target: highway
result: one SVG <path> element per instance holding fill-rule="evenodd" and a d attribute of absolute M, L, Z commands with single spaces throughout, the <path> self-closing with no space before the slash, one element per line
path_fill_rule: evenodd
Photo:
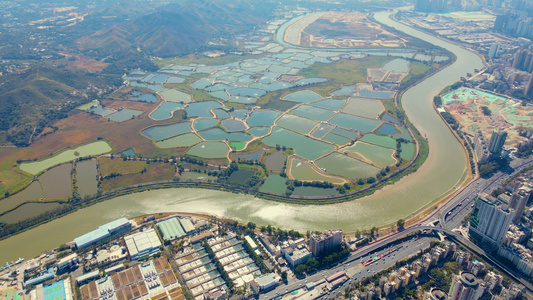
<path fill-rule="evenodd" d="M 452 230 L 458 227 L 471 211 L 478 192 L 490 192 L 501 185 L 501 183 L 525 168 L 533 165 L 533 158 L 522 160 L 515 160 L 510 165 L 515 171 L 510 174 L 499 172 L 489 179 L 477 178 L 455 193 L 445 204 L 441 206 L 424 220 L 401 231 L 384 236 L 379 239 L 352 252 L 349 257 L 335 267 L 306 277 L 302 279 L 289 278 L 287 285 L 282 285 L 273 290 L 261 295 L 259 299 L 274 299 L 297 290 L 301 297 L 309 298 L 330 297 L 342 292 L 340 288 L 332 291 L 322 290 L 320 286 L 305 292 L 304 286 L 310 282 L 315 282 L 344 270 L 350 278 L 348 284 L 365 278 L 391 266 L 396 262 L 414 254 L 420 250 L 427 247 L 432 239 L 420 237 L 402 243 L 398 241 L 410 234 L 430 230 L 444 234 L 450 239 L 466 247 L 514 280 L 524 285 L 529 296 L 533 296 L 533 286 L 524 278 L 520 274 L 516 274 L 506 266 L 493 259 L 489 254 L 460 234 Z M 385 256 L 382 260 L 367 267 L 363 266 L 360 262 L 378 253 L 382 253 L 389 247 L 393 248 L 399 244 L 403 246 L 396 252 Z M 424 225 L 438 222 L 440 226 L 430 226 Z"/>

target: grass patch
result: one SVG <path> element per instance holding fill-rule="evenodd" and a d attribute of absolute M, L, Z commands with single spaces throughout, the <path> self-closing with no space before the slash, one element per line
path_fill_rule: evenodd
<path fill-rule="evenodd" d="M 328 82 L 329 86 L 352 85 L 356 83 L 367 82 L 367 68 L 379 68 L 387 62 L 392 60 L 394 58 L 388 57 L 369 56 L 364 59 L 356 60 L 341 60 L 337 62 L 328 64 L 320 63 L 316 63 L 309 67 L 300 71 L 298 75 L 302 75 L 308 77 L 317 77 L 328 78 Z"/>
<path fill-rule="evenodd" d="M 126 161 L 117 158 L 113 159 L 106 157 L 99 157 L 98 162 L 101 176 L 106 177 L 113 173 L 119 173 L 124 175 L 129 174 L 138 173 L 142 171 L 148 165 L 142 161 L 132 161 L 128 160 Z"/>
<path fill-rule="evenodd" d="M 415 61 L 411 61 L 410 66 L 410 71 L 408 75 L 402 80 L 402 83 L 408 82 L 412 78 L 425 73 L 431 69 L 431 66 L 424 63 Z"/>

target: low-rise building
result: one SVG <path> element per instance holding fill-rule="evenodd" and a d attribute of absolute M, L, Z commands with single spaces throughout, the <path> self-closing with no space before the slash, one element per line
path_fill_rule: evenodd
<path fill-rule="evenodd" d="M 161 247 L 161 243 L 157 234 L 153 228 L 151 228 L 144 231 L 140 232 L 124 237 L 124 240 L 126 244 L 131 260 L 134 260 L 138 259 L 155 254 L 159 251 Z"/>
<path fill-rule="evenodd" d="M 73 253 L 59 260 L 57 266 L 59 272 L 62 272 L 71 268 L 77 265 L 79 261 L 78 256 L 77 254 Z"/>
<path fill-rule="evenodd" d="M 305 247 L 302 245 L 300 245 L 293 249 L 292 247 L 285 248 L 285 258 L 288 264 L 293 268 L 294 268 L 300 264 L 305 263 L 308 259 L 312 257 L 312 253 Z"/>
<path fill-rule="evenodd" d="M 253 290 L 257 293 L 258 293 L 269 290 L 276 287 L 279 283 L 281 278 L 276 274 L 274 273 L 269 273 L 256 278 L 251 282 L 251 286 Z"/>

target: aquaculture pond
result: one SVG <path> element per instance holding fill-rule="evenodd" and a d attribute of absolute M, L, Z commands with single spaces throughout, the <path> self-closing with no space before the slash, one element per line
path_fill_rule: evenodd
<path fill-rule="evenodd" d="M 316 93 L 310 90 L 302 90 L 304 91 L 300 91 L 286 95 L 281 99 L 285 100 L 299 102 L 305 102 L 303 103 L 311 102 L 323 99 L 323 97 Z"/>
<path fill-rule="evenodd" d="M 308 105 L 300 105 L 300 106 L 292 110 L 291 109 L 291 114 L 313 119 L 321 121 L 326 121 L 328 120 L 335 115 L 335 112 L 331 110 L 312 106 Z"/>
<path fill-rule="evenodd" d="M 230 113 L 229 113 L 223 109 L 214 109 L 213 111 L 215 114 L 217 118 L 222 119 L 226 119 L 231 117 Z"/>
<path fill-rule="evenodd" d="M 245 119 L 248 115 L 250 112 L 250 110 L 244 109 L 238 109 L 231 112 L 231 115 L 236 118 Z"/>
<path fill-rule="evenodd" d="M 294 196 L 299 196 L 312 198 L 314 197 L 318 198 L 327 196 L 331 196 L 339 194 L 337 190 L 333 188 L 329 188 L 325 189 L 323 188 L 309 187 L 300 186 L 302 187 L 295 187 L 295 188 L 292 194 Z"/>
<path fill-rule="evenodd" d="M 167 119 L 172 117 L 173 112 L 179 109 L 183 108 L 183 104 L 174 102 L 163 102 L 155 111 L 150 114 L 150 117 L 156 120 L 162 120 Z"/>
<path fill-rule="evenodd" d="M 186 153 L 191 155 L 206 158 L 217 158 L 224 157 L 228 154 L 229 148 L 225 143 L 221 142 L 202 142 L 190 148 Z"/>
<path fill-rule="evenodd" d="M 382 69 L 387 70 L 403 72 L 408 72 L 409 70 L 410 62 L 404 59 L 394 59 L 394 60 L 387 62 L 382 68 Z"/>
<path fill-rule="evenodd" d="M 334 152 L 329 155 L 314 162 L 319 167 L 326 170 L 326 172 L 332 174 L 337 175 L 353 180 L 361 178 L 366 178 L 374 176 L 381 170 L 376 167 L 353 158 L 347 155 L 341 154 L 337 152 Z"/>
<path fill-rule="evenodd" d="M 354 152 L 361 155 L 365 158 L 371 161 L 371 163 L 379 168 L 384 168 L 391 165 L 396 163 L 396 161 L 393 157 L 395 150 L 374 145 L 368 144 L 362 142 L 358 142 L 352 146 L 348 148 L 344 149 L 344 151 L 349 151 Z"/>
<path fill-rule="evenodd" d="M 49 158 L 43 159 L 38 161 L 21 163 L 19 167 L 21 170 L 30 174 L 35 175 L 51 167 L 80 158 L 89 156 L 93 156 L 103 154 L 111 151 L 112 149 L 108 143 L 104 141 L 98 141 L 92 143 L 77 147 L 78 148 L 65 150 L 58 153 Z"/>
<path fill-rule="evenodd" d="M 403 143 L 402 142 L 401 147 L 400 157 L 404 159 L 409 159 L 409 160 L 413 158 L 416 149 L 415 144 L 411 143 Z"/>
<path fill-rule="evenodd" d="M 219 121 L 218 119 L 198 119 L 196 120 L 195 120 L 193 125 L 194 129 L 198 131 L 206 129 L 217 125 Z"/>
<path fill-rule="evenodd" d="M 392 125 L 385 123 L 376 131 L 379 134 L 395 134 L 399 133 L 397 129 Z"/>
<path fill-rule="evenodd" d="M 54 202 L 41 202 L 39 203 L 27 203 L 17 208 L 12 211 L 0 216 L 0 221 L 5 223 L 10 224 L 16 223 L 23 220 L 37 216 L 43 213 L 60 207 L 62 204 Z"/>
<path fill-rule="evenodd" d="M 68 163 L 50 169 L 46 171 L 42 174 L 38 178 L 41 183 L 43 190 L 43 199 L 65 199 L 72 196 L 72 184 L 71 177 L 72 163 Z"/>
<path fill-rule="evenodd" d="M 324 142 L 325 141 L 331 142 L 340 146 L 346 144 L 350 142 L 350 139 L 347 138 L 333 133 L 330 133 L 323 137 Z"/>
<path fill-rule="evenodd" d="M 0 200 L 0 214 L 1 214 L 18 206 L 27 201 L 39 200 L 43 197 L 43 193 L 41 185 L 39 181 L 34 181 L 26 188 L 20 192 L 16 193 L 16 194 L 4 199 Z"/>
<path fill-rule="evenodd" d="M 264 156 L 264 158 L 265 164 L 268 170 L 281 172 L 283 170 L 285 162 L 287 158 L 287 155 L 282 151 L 276 151 Z"/>
<path fill-rule="evenodd" d="M 274 127 L 271 135 L 263 138 L 263 142 L 267 145 L 273 147 L 277 145 L 285 146 L 289 148 L 293 148 L 298 155 L 307 159 L 313 160 L 335 149 L 333 145 L 318 141 L 279 127 Z"/>
<path fill-rule="evenodd" d="M 261 137 L 266 135 L 269 133 L 270 129 L 269 127 L 254 127 L 249 129 L 246 131 L 256 137 Z"/>
<path fill-rule="evenodd" d="M 282 113 L 272 110 L 257 110 L 252 112 L 246 121 L 249 126 L 251 127 L 266 126 L 268 127 L 273 125 L 274 124 L 274 120 L 278 118 L 281 114 Z"/>
<path fill-rule="evenodd" d="M 153 103 L 158 101 L 157 97 L 151 94 L 146 94 L 139 96 L 130 98 L 130 100 L 136 101 L 147 102 Z"/>
<path fill-rule="evenodd" d="M 91 159 L 76 163 L 76 182 L 77 190 L 78 194 L 82 197 L 93 195 L 97 193 L 98 184 L 97 179 L 98 173 L 97 168 L 97 164 L 96 159 Z"/>
<path fill-rule="evenodd" d="M 193 145 L 201 141 L 201 137 L 200 139 L 196 134 L 192 133 L 187 133 L 178 136 L 172 137 L 168 139 L 162 141 L 156 142 L 156 145 L 161 148 L 167 148 L 184 147 Z"/>
<path fill-rule="evenodd" d="M 290 172 L 292 176 L 296 179 L 303 181 L 327 181 L 336 184 L 341 184 L 345 182 L 343 179 L 330 176 L 325 176 L 319 173 L 308 164 L 298 159 L 293 158 L 291 162 L 291 167 Z"/>
<path fill-rule="evenodd" d="M 357 97 L 353 97 L 348 100 L 346 105 L 342 108 L 342 112 L 346 113 L 374 119 L 376 118 L 383 112 L 384 108 L 380 100 L 376 100 L 366 99 Z"/>
<path fill-rule="evenodd" d="M 338 113 L 330 122 L 332 124 L 337 125 L 345 128 L 352 129 L 365 133 L 373 131 L 376 127 L 380 125 L 381 122 L 377 120 L 360 117 L 342 113 Z"/>
<path fill-rule="evenodd" d="M 287 179 L 277 174 L 272 174 L 268 176 L 259 190 L 263 192 L 267 192 L 277 194 L 284 194 L 286 189 L 286 185 L 285 184 L 286 180 Z"/>
<path fill-rule="evenodd" d="M 210 118 L 214 117 L 210 110 L 216 108 L 221 107 L 221 103 L 214 101 L 206 101 L 204 102 L 197 102 L 189 103 L 187 109 L 186 107 L 187 116 L 190 117 L 201 117 Z"/>
<path fill-rule="evenodd" d="M 290 114 L 286 114 L 276 121 L 276 125 L 279 126 L 284 127 L 291 130 L 299 132 L 305 135 L 319 123 L 316 121 L 305 118 Z"/>
<path fill-rule="evenodd" d="M 320 107 L 329 109 L 334 110 L 338 110 L 344 106 L 346 102 L 345 100 L 335 99 L 323 99 L 325 100 L 314 102 L 315 103 L 310 103 L 310 105 Z"/>
<path fill-rule="evenodd" d="M 322 138 L 331 131 L 334 127 L 334 126 L 327 124 L 320 124 L 320 125 L 317 129 L 316 128 L 312 134 L 312 136 L 318 138 Z"/>
<path fill-rule="evenodd" d="M 361 138 L 361 141 L 389 148 L 395 149 L 396 147 L 396 140 L 390 137 L 385 136 L 381 136 L 373 134 L 367 134 Z"/>
<path fill-rule="evenodd" d="M 394 96 L 395 92 L 374 91 L 370 91 L 363 90 L 359 91 L 359 96 L 363 97 L 374 98 L 384 98 L 386 99 L 391 98 Z"/>
<path fill-rule="evenodd" d="M 343 86 L 342 88 L 333 92 L 331 92 L 331 95 L 338 96 L 352 96 L 356 91 L 356 90 L 355 86 Z"/>
<path fill-rule="evenodd" d="M 221 126 L 228 130 L 229 131 L 242 131 L 246 129 L 246 125 L 242 121 L 234 119 L 226 119 L 221 122 Z"/>
<path fill-rule="evenodd" d="M 143 111 L 125 108 L 114 113 L 107 115 L 106 118 L 116 122 L 121 122 L 132 119 L 137 116 L 143 113 Z"/>
<path fill-rule="evenodd" d="M 227 92 L 231 95 L 249 97 L 255 97 L 255 98 L 264 96 L 267 92 L 264 90 L 259 89 L 242 87 L 242 88 L 231 89 Z"/>
<path fill-rule="evenodd" d="M 173 123 L 174 124 L 152 126 L 142 131 L 141 134 L 151 140 L 155 141 L 159 141 L 178 135 L 186 133 L 191 131 L 191 124 L 188 120 L 187 122 Z"/>
<path fill-rule="evenodd" d="M 252 140 L 252 136 L 244 132 L 226 132 L 219 128 L 214 128 L 201 131 L 197 133 L 206 140 L 215 141 L 220 141 L 224 140 L 233 141 L 239 141 L 244 142 Z"/>
<path fill-rule="evenodd" d="M 192 99 L 191 95 L 185 93 L 174 89 L 169 89 L 159 92 L 159 93 L 165 100 L 175 102 L 179 102 L 188 103 L 192 101 Z"/>

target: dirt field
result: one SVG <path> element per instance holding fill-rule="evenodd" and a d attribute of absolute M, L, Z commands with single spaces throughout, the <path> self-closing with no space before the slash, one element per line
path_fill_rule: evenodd
<path fill-rule="evenodd" d="M 316 47 L 336 47 L 341 48 L 364 47 L 404 47 L 406 41 L 402 38 L 386 30 L 380 25 L 370 20 L 366 14 L 359 13 L 326 12 L 319 18 L 302 29 L 300 41 L 301 45 Z"/>

